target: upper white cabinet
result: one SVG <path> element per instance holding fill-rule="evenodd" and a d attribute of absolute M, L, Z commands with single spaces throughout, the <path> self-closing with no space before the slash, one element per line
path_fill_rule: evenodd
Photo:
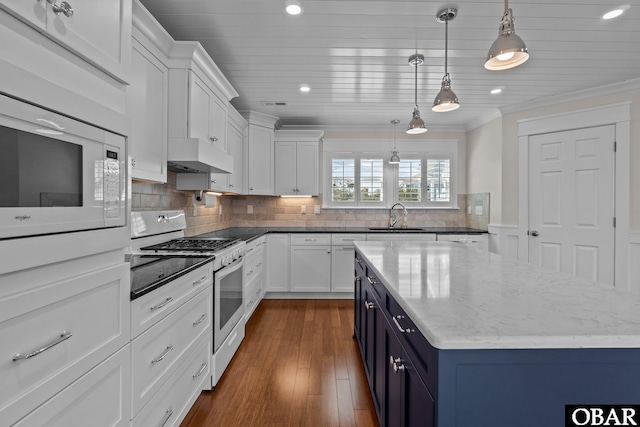
<path fill-rule="evenodd" d="M 275 195 L 305 195 L 314 196 L 318 195 L 318 186 L 319 177 L 318 173 L 319 143 L 324 133 L 323 131 L 296 131 L 280 130 L 275 132 Z"/>
<path fill-rule="evenodd" d="M 251 111 L 241 112 L 249 124 L 248 129 L 248 139 L 246 147 L 245 161 L 246 179 L 246 194 L 263 195 L 274 195 L 274 175 L 273 171 L 274 163 L 274 127 L 278 118 L 276 117 Z"/>
<path fill-rule="evenodd" d="M 233 171 L 233 160 L 227 152 L 227 111 L 229 107 L 229 100 L 239 95 L 203 48 L 198 42 L 190 42 L 176 41 L 169 56 L 169 121 L 168 162 L 179 171 L 190 172 L 229 173 Z"/>
<path fill-rule="evenodd" d="M 232 193 L 242 193 L 243 189 L 245 138 L 246 129 L 248 124 L 244 118 L 230 105 L 227 118 L 227 133 L 228 153 L 233 159 L 233 172 L 228 175 L 228 191 Z"/>
<path fill-rule="evenodd" d="M 131 178 L 162 183 L 167 182 L 168 94 L 168 69 L 166 65 L 168 61 L 166 54 L 173 40 L 153 17 L 136 1 L 133 6 L 133 21 L 132 70 L 130 84 L 127 88 L 127 112 L 132 124 L 132 130 L 129 140 L 131 163 Z"/>
<path fill-rule="evenodd" d="M 39 31 L 121 82 L 127 82 L 129 78 L 131 54 L 132 0 L 108 0 L 95 2 L 75 0 L 64 1 L 58 0 L 2 0 L 0 7 L 32 26 Z"/>

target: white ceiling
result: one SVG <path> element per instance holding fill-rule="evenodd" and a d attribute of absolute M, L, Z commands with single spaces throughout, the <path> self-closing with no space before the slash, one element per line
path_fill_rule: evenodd
<path fill-rule="evenodd" d="M 418 102 L 422 116 L 430 129 L 464 128 L 495 114 L 500 108 L 640 78 L 640 0 L 603 1 L 599 0 L 518 0 L 509 2 L 515 17 L 516 33 L 527 43 L 531 58 L 522 66 L 506 71 L 486 71 L 483 66 L 488 49 L 497 36 L 505 2 L 485 0 L 448 3 L 427 1 L 337 0 L 300 0 L 305 12 L 297 17 L 284 13 L 285 0 L 141 0 L 144 5 L 176 40 L 196 40 L 201 43 L 241 96 L 231 101 L 238 110 L 252 110 L 280 117 L 284 127 L 347 128 L 388 128 L 392 119 L 402 120 L 399 128 L 408 125 L 414 105 L 414 68 L 408 65 L 408 57 L 417 51 L 425 56 L 425 63 L 418 68 Z M 444 7 L 457 7 L 458 15 L 449 25 L 449 73 L 461 107 L 454 112 L 435 113 L 430 110 L 444 74 L 445 25 L 435 21 L 436 13 Z M 630 6 L 622 17 L 606 21 L 600 17 L 610 9 L 623 4 Z M 311 93 L 301 93 L 298 88 L 303 84 L 310 85 Z M 497 86 L 504 89 L 498 96 L 488 92 Z M 266 102 L 286 102 L 286 106 L 263 105 Z"/>

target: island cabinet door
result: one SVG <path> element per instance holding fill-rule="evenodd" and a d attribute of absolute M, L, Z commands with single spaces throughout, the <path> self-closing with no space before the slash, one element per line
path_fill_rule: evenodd
<path fill-rule="evenodd" d="M 397 425 L 407 427 L 433 427 L 435 424 L 435 405 L 434 400 L 407 353 L 403 349 L 403 354 L 401 363 L 403 368 L 403 376 L 402 393 L 403 397 L 401 414 L 402 423 Z"/>

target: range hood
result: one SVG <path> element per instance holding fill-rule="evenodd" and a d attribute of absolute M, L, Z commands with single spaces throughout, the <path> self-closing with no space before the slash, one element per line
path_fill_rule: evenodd
<path fill-rule="evenodd" d="M 168 139 L 168 169 L 174 172 L 183 173 L 233 173 L 233 157 L 221 150 L 215 147 L 208 141 L 195 138 L 174 138 Z"/>

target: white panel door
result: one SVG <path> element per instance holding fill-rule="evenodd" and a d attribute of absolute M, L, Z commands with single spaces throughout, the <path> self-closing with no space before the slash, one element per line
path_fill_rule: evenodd
<path fill-rule="evenodd" d="M 297 195 L 296 170 L 297 163 L 296 160 L 296 142 L 283 142 L 279 141 L 275 143 L 275 195 Z"/>
<path fill-rule="evenodd" d="M 615 129 L 612 125 L 531 136 L 529 143 L 529 262 L 598 282 L 614 284 L 614 230 L 613 219 L 615 215 L 614 203 L 615 185 L 614 177 L 615 157 L 614 147 Z"/>
<path fill-rule="evenodd" d="M 188 73 L 190 78 L 189 85 L 189 137 L 209 141 L 210 139 L 210 124 L 212 112 L 211 107 L 213 103 L 213 94 L 203 81 L 192 72 Z"/>

